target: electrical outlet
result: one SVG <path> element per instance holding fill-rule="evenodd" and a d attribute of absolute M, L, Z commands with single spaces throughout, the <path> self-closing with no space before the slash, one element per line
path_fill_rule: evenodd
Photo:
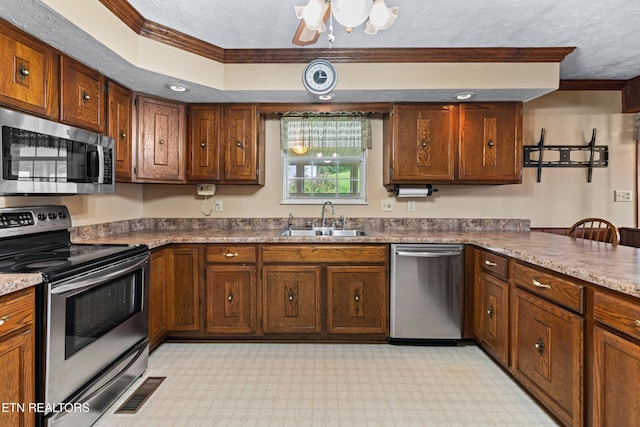
<path fill-rule="evenodd" d="M 617 202 L 631 202 L 632 200 L 632 191 L 622 190 L 615 190 L 614 193 L 614 201 Z"/>
<path fill-rule="evenodd" d="M 216 194 L 215 193 L 215 188 L 216 190 L 215 184 L 197 184 L 197 194 L 200 195 L 208 196 Z"/>
<path fill-rule="evenodd" d="M 222 212 L 223 210 L 223 201 L 221 200 L 216 200 L 214 206 L 214 211 L 218 212 Z"/>
<path fill-rule="evenodd" d="M 380 211 L 393 211 L 394 206 L 393 205 L 393 200 L 391 199 L 381 199 L 380 202 Z"/>
<path fill-rule="evenodd" d="M 415 200 L 409 200 L 407 206 L 407 210 L 408 212 L 412 212 L 415 211 Z"/>

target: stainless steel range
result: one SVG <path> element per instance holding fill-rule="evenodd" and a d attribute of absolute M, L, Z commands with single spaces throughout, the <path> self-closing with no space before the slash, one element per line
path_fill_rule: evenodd
<path fill-rule="evenodd" d="M 40 272 L 43 279 L 37 293 L 37 340 L 36 384 L 40 406 L 39 423 L 50 426 L 80 426 L 92 424 L 146 369 L 148 357 L 148 329 L 147 294 L 149 275 L 149 251 L 146 246 L 74 244 L 70 241 L 71 220 L 66 206 L 41 206 L 37 207 L 0 208 L 0 272 L 11 273 Z"/>

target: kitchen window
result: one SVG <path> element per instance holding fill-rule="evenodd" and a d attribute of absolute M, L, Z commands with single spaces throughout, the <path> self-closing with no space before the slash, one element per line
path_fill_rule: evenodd
<path fill-rule="evenodd" d="M 281 119 L 282 178 L 283 190 L 282 203 L 319 204 L 329 200 L 337 203 L 366 204 L 366 169 L 367 149 L 371 147 L 371 119 L 364 113 L 287 113 Z"/>

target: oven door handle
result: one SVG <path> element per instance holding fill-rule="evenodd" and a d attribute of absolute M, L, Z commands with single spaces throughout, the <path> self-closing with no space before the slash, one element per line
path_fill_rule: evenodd
<path fill-rule="evenodd" d="M 56 295 L 67 294 L 71 295 L 82 292 L 109 281 L 115 278 L 122 276 L 139 269 L 143 266 L 148 263 L 149 256 L 146 254 L 129 260 L 115 264 L 99 270 L 92 272 L 88 275 L 78 276 L 62 282 L 51 289 L 51 293 Z"/>

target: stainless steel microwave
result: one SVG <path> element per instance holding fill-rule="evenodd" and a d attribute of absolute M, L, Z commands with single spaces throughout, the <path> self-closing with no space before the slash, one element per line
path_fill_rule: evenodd
<path fill-rule="evenodd" d="M 14 111 L 0 108 L 1 145 L 0 156 L 0 194 L 7 195 L 87 194 L 110 193 L 115 192 L 114 170 L 115 166 L 114 139 L 108 136 Z"/>

